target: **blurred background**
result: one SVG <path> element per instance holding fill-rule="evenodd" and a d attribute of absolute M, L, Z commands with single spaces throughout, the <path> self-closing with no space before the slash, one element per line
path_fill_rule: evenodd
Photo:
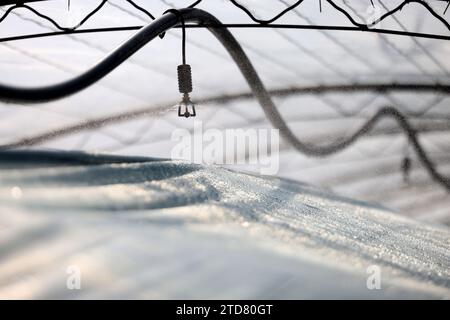
<path fill-rule="evenodd" d="M 194 118 L 179 118 L 172 107 L 179 99 L 175 69 L 180 62 L 181 29 L 168 31 L 164 38 L 152 41 L 125 63 L 96 84 L 81 92 L 63 100 L 35 105 L 0 104 L 0 144 L 4 148 L 83 150 L 93 152 L 169 158 L 175 142 L 171 141 L 171 134 L 175 128 L 193 129 Z M 330 85 L 417 83 L 429 85 L 448 84 L 450 68 L 448 39 L 432 39 L 417 36 L 355 31 L 337 31 L 322 29 L 288 29 L 267 26 L 263 28 L 230 28 L 231 32 L 239 40 L 269 91 Z M 406 136 L 396 122 L 385 118 L 371 132 L 341 152 L 325 157 L 316 158 L 303 155 L 281 140 L 279 176 L 312 184 L 352 198 L 379 203 L 404 215 L 435 223 L 450 225 L 450 196 L 448 190 L 433 180 L 418 159 Z M 419 133 L 418 138 L 441 175 L 450 176 L 450 100 L 448 94 L 440 91 L 321 91 L 292 90 L 273 97 L 281 114 L 300 140 L 318 145 L 328 144 L 350 135 L 382 107 L 394 107 L 406 115 L 410 123 Z M 134 30 L 78 33 L 20 39 L 16 37 L 59 31 L 54 24 L 26 8 L 10 8 L 14 5 L 2 5 L 0 29 L 0 81 L 5 84 L 37 86 L 55 83 L 79 74 L 91 67 L 133 34 Z M 202 120 L 204 129 L 251 128 L 271 128 L 257 101 L 245 94 L 251 91 L 238 69 L 225 50 L 209 32 L 200 28 L 188 28 L 187 33 L 187 60 L 193 70 L 194 91 L 191 98 L 197 103 L 197 120 Z M 51 18 L 61 27 L 74 27 L 101 4 L 101 8 L 76 30 L 116 27 L 138 27 L 153 21 L 148 13 L 159 18 L 168 8 L 189 6 L 193 1 L 56 0 L 31 2 L 30 7 Z M 420 4 L 411 2 L 373 27 L 382 29 L 423 34 L 449 36 L 450 29 Z M 353 26 L 345 15 L 337 10 L 327 1 L 305 0 L 277 19 L 273 24 L 347 26 Z M 335 0 L 335 4 L 342 8 L 358 23 L 369 24 L 401 4 L 403 0 Z M 228 0 L 204 1 L 197 2 L 196 7 L 208 11 L 227 24 L 256 24 L 246 12 Z M 238 0 L 238 4 L 244 7 L 257 19 L 269 19 L 298 2 L 293 0 L 260 1 L 252 0 Z M 444 21 L 448 21 L 447 1 L 425 1 Z M 258 173 L 258 168 L 248 165 L 231 168 Z M 411 165 L 410 173 L 405 172 L 405 158 Z"/>

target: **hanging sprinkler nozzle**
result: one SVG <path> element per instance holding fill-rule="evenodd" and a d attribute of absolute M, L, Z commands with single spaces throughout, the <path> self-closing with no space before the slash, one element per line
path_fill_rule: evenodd
<path fill-rule="evenodd" d="M 178 116 L 187 118 L 192 116 L 192 118 L 196 116 L 195 106 L 190 99 L 189 93 L 192 92 L 192 83 L 191 68 L 189 64 L 183 64 L 178 66 L 177 70 L 178 72 L 178 80 L 179 92 L 183 94 L 182 99 L 178 105 Z"/>

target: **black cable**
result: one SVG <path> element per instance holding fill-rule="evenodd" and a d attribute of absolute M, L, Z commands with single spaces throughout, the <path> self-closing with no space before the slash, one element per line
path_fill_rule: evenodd
<path fill-rule="evenodd" d="M 398 6 L 382 15 L 382 16 L 378 18 L 374 21 L 370 23 L 366 24 L 356 22 L 348 12 L 344 9 L 335 4 L 332 0 L 326 0 L 331 6 L 345 15 L 350 22 L 354 25 L 363 29 L 369 28 L 369 27 L 380 23 L 385 19 L 401 10 L 408 4 L 412 3 L 416 3 L 421 5 L 432 15 L 436 18 L 443 24 L 445 25 L 448 30 L 450 30 L 450 24 L 442 17 L 438 14 L 430 7 L 428 3 L 421 0 L 406 0 L 399 4 Z"/>
<path fill-rule="evenodd" d="M 148 16 L 153 20 L 157 19 L 149 12 L 149 11 L 142 7 L 136 4 L 134 1 L 130 0 L 125 0 L 138 10 L 144 13 Z"/>
<path fill-rule="evenodd" d="M 202 0 L 198 0 L 196 1 L 187 7 L 189 8 L 193 8 L 197 6 L 198 4 L 202 2 Z"/>
<path fill-rule="evenodd" d="M 288 12 L 300 5 L 304 0 L 300 0 L 296 2 L 292 5 L 286 8 L 272 18 L 270 19 L 264 20 L 256 18 L 246 7 L 238 3 L 237 1 L 233 0 L 229 0 L 232 4 L 239 8 L 243 11 L 254 21 L 261 24 L 269 24 L 277 20 L 287 13 Z"/>
<path fill-rule="evenodd" d="M 4 14 L 0 19 L 0 23 L 14 10 L 18 8 L 23 8 L 28 10 L 32 12 L 38 16 L 48 21 L 55 26 L 59 30 L 68 32 L 73 31 L 80 27 L 85 23 L 101 9 L 108 1 L 106 0 L 102 0 L 102 2 L 82 19 L 75 27 L 63 27 L 58 24 L 55 20 L 48 16 L 41 13 L 35 9 L 27 5 L 23 4 L 18 4 L 7 9 Z"/>
<path fill-rule="evenodd" d="M 289 29 L 310 30 L 348 31 L 353 32 L 364 32 L 402 36 L 422 38 L 447 41 L 450 40 L 450 36 L 424 33 L 406 32 L 394 30 L 380 29 L 371 29 L 363 30 L 357 27 L 352 27 L 320 25 L 308 25 L 272 24 L 268 25 L 250 24 L 225 24 L 218 26 L 203 24 L 201 25 L 186 25 L 185 28 L 198 28 L 202 29 L 207 27 L 214 28 L 226 28 L 230 29 L 249 28 Z M 143 25 L 137 26 L 110 27 L 74 30 L 69 32 L 48 32 L 24 35 L 7 37 L 0 38 L 0 43 L 3 42 L 23 40 L 36 38 L 56 36 L 61 36 L 71 34 L 100 33 L 105 32 L 132 31 L 142 29 Z M 176 25 L 174 28 L 178 28 Z"/>
<path fill-rule="evenodd" d="M 30 11 L 40 17 L 48 21 L 59 30 L 67 32 L 71 32 L 76 30 L 79 28 L 98 12 L 109 0 L 102 0 L 97 7 L 96 7 L 90 12 L 78 23 L 73 27 L 64 27 L 59 25 L 55 20 L 48 16 L 43 14 L 37 10 L 25 4 L 21 3 L 15 5 L 8 8 L 0 19 L 0 23 L 8 17 L 10 13 L 16 9 L 22 8 Z M 128 3 L 138 10 L 142 12 L 148 16 L 153 20 L 155 20 L 155 18 L 149 11 L 142 7 L 138 5 L 132 0 L 126 0 Z"/>

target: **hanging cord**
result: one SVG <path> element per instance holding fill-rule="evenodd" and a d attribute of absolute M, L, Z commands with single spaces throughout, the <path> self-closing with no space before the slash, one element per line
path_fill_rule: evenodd
<path fill-rule="evenodd" d="M 182 28 L 182 64 L 186 64 L 186 35 L 185 20 L 183 16 L 179 10 L 177 9 L 168 9 L 162 14 L 164 15 L 168 13 L 171 13 L 176 14 L 181 23 Z"/>

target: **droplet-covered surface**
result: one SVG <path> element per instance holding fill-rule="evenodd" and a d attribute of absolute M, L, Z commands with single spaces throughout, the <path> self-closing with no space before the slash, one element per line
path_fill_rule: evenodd
<path fill-rule="evenodd" d="M 310 186 L 287 180 L 240 173 L 213 166 L 203 166 L 165 160 L 136 158 L 119 158 L 63 153 L 65 161 L 61 161 L 61 153 L 19 153 L 12 163 L 3 155 L 0 167 L 0 297 L 5 298 L 450 298 L 450 232 L 448 228 L 430 225 L 401 217 L 378 206 L 343 198 Z M 68 290 L 66 284 L 69 266 L 76 266 L 81 272 L 81 290 Z M 372 265 L 381 269 L 381 290 L 367 289 L 368 269 Z"/>

